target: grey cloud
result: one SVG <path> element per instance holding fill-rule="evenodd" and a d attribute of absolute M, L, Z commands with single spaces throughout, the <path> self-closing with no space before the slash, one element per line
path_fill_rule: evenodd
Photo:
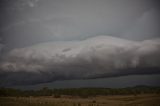
<path fill-rule="evenodd" d="M 1 35 L 8 48 L 13 48 L 29 46 L 38 43 L 61 40 L 78 40 L 86 38 L 104 34 L 105 35 L 110 35 L 118 37 L 118 36 L 132 40 L 144 40 L 153 37 L 159 37 L 159 30 L 156 30 L 160 27 L 157 25 L 159 21 L 159 6 L 156 6 L 158 3 L 153 0 L 123 0 L 119 1 L 115 0 L 69 0 L 27 0 L 29 1 L 23 0 L 16 0 L 16 2 L 10 1 L 8 5 L 3 5 L 9 11 L 0 10 L 4 15 L 1 20 L 0 29 Z M 20 8 L 21 11 L 19 13 L 18 10 L 15 8 Z M 11 11 L 13 7 L 17 11 Z M 29 3 L 30 7 L 27 7 Z M 33 6 L 35 8 L 29 8 Z M 8 2 L 8 0 L 3 0 Z M 17 38 L 19 40 L 17 43 Z"/>
<path fill-rule="evenodd" d="M 4 43 L 3 45 L 1 42 L 2 41 L 0 37 L 0 56 L 1 54 L 1 52 L 4 47 Z"/>
<path fill-rule="evenodd" d="M 159 12 L 159 10 L 152 8 L 145 12 L 138 18 L 137 19 L 135 22 L 135 24 L 134 24 L 129 28 L 131 29 L 128 29 L 121 35 L 125 38 L 135 40 L 148 39 L 155 38 L 153 37 L 159 36 L 159 30 L 160 24 L 159 17 L 160 19 L 159 15 L 160 17 Z"/>
<path fill-rule="evenodd" d="M 109 36 L 99 36 L 91 38 L 85 40 L 77 41 L 64 41 L 43 43 L 35 45 L 29 47 L 13 49 L 9 53 L 4 56 L 0 62 L 0 81 L 1 79 L 0 85 L 11 85 L 33 84 L 58 80 L 71 79 L 86 79 L 93 78 L 110 77 L 127 75 L 138 74 L 147 74 L 160 73 L 160 59 L 158 55 L 160 54 L 160 42 L 159 44 L 160 39 L 155 39 L 140 41 L 132 41 L 118 38 Z"/>
<path fill-rule="evenodd" d="M 0 44 L 0 53 L 1 51 L 4 46 L 3 44 Z"/>

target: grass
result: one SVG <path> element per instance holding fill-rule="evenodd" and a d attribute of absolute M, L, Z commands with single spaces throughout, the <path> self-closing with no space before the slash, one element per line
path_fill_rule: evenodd
<path fill-rule="evenodd" d="M 51 96 L 37 97 L 0 97 L 0 106 L 160 106 L 160 95 L 156 94 L 142 94 L 140 95 L 136 95 L 138 96 L 133 95 L 129 95 L 123 96 L 119 95 L 113 96 L 100 96 L 84 98 L 68 96 L 63 96 L 60 98 L 55 98 Z"/>

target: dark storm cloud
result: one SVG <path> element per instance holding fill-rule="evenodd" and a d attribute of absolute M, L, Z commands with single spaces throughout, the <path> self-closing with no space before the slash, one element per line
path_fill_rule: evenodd
<path fill-rule="evenodd" d="M 80 41 L 76 41 L 54 42 L 45 43 L 34 45 L 29 47 L 21 48 L 14 49 L 4 56 L 4 57 L 0 64 L 0 73 L 1 85 L 32 84 L 47 82 L 58 80 L 71 79 L 85 79 L 106 77 L 110 77 L 127 75 L 138 74 L 149 74 L 160 73 L 160 60 L 159 56 L 160 52 L 160 39 L 146 40 L 137 42 L 113 37 L 109 36 L 99 36 Z"/>

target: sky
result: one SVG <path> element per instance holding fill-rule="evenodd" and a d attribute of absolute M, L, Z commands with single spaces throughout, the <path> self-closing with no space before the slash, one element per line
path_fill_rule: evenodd
<path fill-rule="evenodd" d="M 55 86 L 60 84 L 67 88 L 69 81 L 73 82 L 68 86 L 75 87 L 77 82 L 81 86 L 91 86 L 84 83 L 87 81 L 94 87 L 98 86 L 115 87 L 130 86 L 130 83 L 134 82 L 134 85 L 144 84 L 149 85 L 158 85 L 158 78 L 160 71 L 160 60 L 159 56 L 160 52 L 160 37 L 159 33 L 160 21 L 159 7 L 160 3 L 158 0 L 13 0 L 1 0 L 0 3 L 0 75 L 0 86 L 40 86 L 46 85 L 47 86 Z M 130 81 L 131 82 L 123 83 L 126 81 Z M 143 82 L 139 82 L 140 79 Z M 114 83 L 108 83 L 112 81 Z"/>

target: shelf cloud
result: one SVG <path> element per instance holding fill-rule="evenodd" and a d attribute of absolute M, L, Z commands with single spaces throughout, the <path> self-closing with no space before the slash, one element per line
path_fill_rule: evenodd
<path fill-rule="evenodd" d="M 24 85 L 35 84 L 54 81 L 56 80 L 77 79 L 86 79 L 108 77 L 122 76 L 126 75 L 141 74 L 149 74 L 160 73 L 160 56 L 159 58 L 160 50 L 160 38 L 141 41 L 132 41 L 120 38 L 105 35 L 101 36 L 97 36 L 83 40 L 67 41 L 57 41 L 37 44 L 32 46 L 20 48 L 16 48 L 10 51 L 1 57 L 0 66 L 0 86 L 9 85 Z"/>

